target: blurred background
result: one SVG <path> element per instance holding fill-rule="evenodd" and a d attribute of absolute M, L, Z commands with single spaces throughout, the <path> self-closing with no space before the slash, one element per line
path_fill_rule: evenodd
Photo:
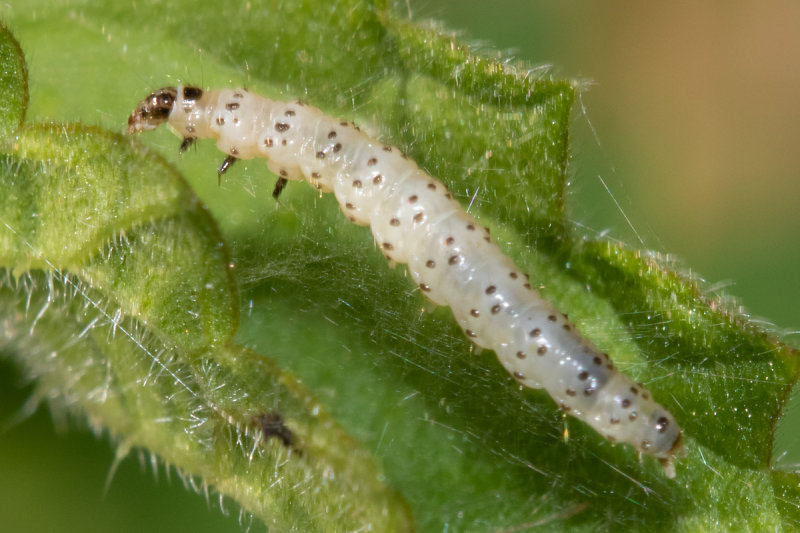
<path fill-rule="evenodd" d="M 508 0 L 398 0 L 397 6 L 416 20 L 435 18 L 467 39 L 488 44 L 532 64 L 551 64 L 554 74 L 585 81 L 574 115 L 570 217 L 588 237 L 604 234 L 633 246 L 674 254 L 686 270 L 738 297 L 748 312 L 769 322 L 788 341 L 798 345 L 800 325 L 800 211 L 797 206 L 800 198 L 800 5 L 787 0 L 764 3 L 680 2 L 656 3 Z M 45 408 L 18 424 L 11 424 L 30 392 L 16 388 L 16 372 L 3 361 L 0 376 L 0 472 L 3 478 L 0 509 L 4 524 L 25 524 L 25 531 L 242 531 L 235 518 L 226 518 L 174 478 L 166 483 L 162 466 L 158 481 L 134 459 L 124 460 L 106 492 L 102 489 L 115 455 L 107 440 L 74 428 L 57 432 Z M 39 498 L 55 506 L 33 516 L 14 504 L 15 499 L 33 501 Z M 800 449 L 790 430 L 784 430 L 777 450 Z M 800 463 L 791 453 L 782 459 L 786 465 Z"/>
<path fill-rule="evenodd" d="M 447 28 L 464 30 L 467 37 L 487 43 L 533 64 L 551 64 L 554 74 L 586 81 L 582 94 L 585 115 L 577 104 L 574 116 L 571 214 L 573 221 L 632 245 L 674 254 L 691 271 L 740 298 L 748 312 L 786 330 L 800 329 L 800 100 L 800 4 L 788 1 L 762 3 L 684 2 L 656 3 L 506 0 L 413 0 L 409 7 L 414 19 L 434 18 L 443 21 Z"/>

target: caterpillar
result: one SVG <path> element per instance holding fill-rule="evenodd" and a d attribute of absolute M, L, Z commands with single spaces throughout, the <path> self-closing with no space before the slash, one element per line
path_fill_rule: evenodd
<path fill-rule="evenodd" d="M 438 305 L 449 305 L 464 334 L 477 346 L 493 350 L 504 368 L 523 386 L 545 389 L 564 412 L 588 424 L 609 441 L 625 443 L 659 460 L 667 477 L 675 477 L 673 459 L 684 454 L 680 428 L 671 413 L 654 401 L 648 390 L 617 370 L 610 358 L 578 333 L 575 326 L 532 288 L 527 278 L 492 240 L 489 230 L 479 225 L 450 194 L 445 186 L 422 170 L 396 148 L 372 139 L 351 123 L 335 119 L 302 102 L 290 103 L 272 101 L 243 89 L 205 90 L 194 86 L 162 87 L 140 102 L 128 119 L 129 134 L 152 130 L 164 122 L 183 139 L 179 151 L 184 151 L 198 139 L 213 138 L 226 157 L 218 169 L 218 178 L 239 159 L 266 158 L 268 168 L 278 176 L 273 195 L 276 199 L 289 181 L 305 180 L 322 192 L 333 192 L 347 218 L 356 224 L 369 225 L 378 247 L 389 260 L 407 265 L 422 294 Z"/>

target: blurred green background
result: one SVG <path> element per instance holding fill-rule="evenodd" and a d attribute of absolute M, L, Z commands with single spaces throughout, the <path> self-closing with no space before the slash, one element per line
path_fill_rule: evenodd
<path fill-rule="evenodd" d="M 800 196 L 800 101 L 800 5 L 788 1 L 764 3 L 654 3 L 506 0 L 416 0 L 397 4 L 416 20 L 434 18 L 470 39 L 490 45 L 532 64 L 549 63 L 557 75 L 585 80 L 581 101 L 574 115 L 571 220 L 588 236 L 603 234 L 635 246 L 675 255 L 685 270 L 706 278 L 709 286 L 737 296 L 750 314 L 772 323 L 788 342 L 798 345 L 800 322 L 800 245 L 800 213 L 796 205 Z M 209 506 L 174 477 L 166 483 L 162 466 L 158 481 L 132 457 L 123 461 L 107 492 L 102 489 L 115 454 L 107 442 L 69 424 L 69 431 L 57 431 L 46 408 L 17 424 L 12 424 L 30 392 L 17 387 L 18 375 L 3 361 L 0 376 L 0 515 L 12 531 L 242 531 L 235 517 L 222 517 L 215 500 Z M 778 450 L 800 449 L 793 436 L 800 423 L 784 427 Z M 800 460 L 788 454 L 782 464 L 797 464 Z M 41 498 L 48 508 L 30 509 Z"/>

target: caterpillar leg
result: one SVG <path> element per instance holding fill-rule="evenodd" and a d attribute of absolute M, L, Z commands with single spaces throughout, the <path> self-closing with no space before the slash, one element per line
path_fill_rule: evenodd
<path fill-rule="evenodd" d="M 179 148 L 179 152 L 182 153 L 184 152 L 191 146 L 196 142 L 197 138 L 195 137 L 185 137 L 182 142 Z"/>
<path fill-rule="evenodd" d="M 272 197 L 276 200 L 278 199 L 283 190 L 287 186 L 288 180 L 282 177 L 276 181 L 274 189 L 272 193 Z"/>
<path fill-rule="evenodd" d="M 218 185 L 221 184 L 221 176 L 230 168 L 232 164 L 238 160 L 234 156 L 228 155 L 219 167 L 217 173 L 218 171 Z"/>

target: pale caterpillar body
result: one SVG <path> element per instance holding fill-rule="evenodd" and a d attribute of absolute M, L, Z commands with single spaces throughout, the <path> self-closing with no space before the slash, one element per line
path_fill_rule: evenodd
<path fill-rule="evenodd" d="M 356 224 L 369 225 L 379 249 L 392 261 L 408 264 L 410 273 L 423 294 L 437 304 L 449 306 L 467 337 L 476 345 L 493 350 L 506 370 L 521 384 L 533 388 L 545 388 L 563 411 L 585 422 L 610 441 L 628 443 L 641 452 L 658 458 L 669 477 L 674 477 L 673 458 L 682 454 L 681 431 L 672 414 L 653 400 L 649 392 L 616 369 L 609 357 L 580 335 L 572 323 L 532 289 L 527 278 L 492 240 L 489 233 L 451 197 L 445 186 L 408 159 L 397 149 L 374 140 L 350 123 L 337 120 L 305 104 L 272 101 L 242 89 L 209 91 L 189 86 L 160 88 L 142 101 L 129 118 L 130 133 L 150 130 L 165 122 L 183 139 L 182 151 L 198 138 L 214 138 L 227 157 L 218 171 L 221 175 L 236 159 L 266 158 L 269 169 L 279 176 L 273 196 L 277 196 L 289 180 L 305 180 L 321 191 L 334 193 L 345 215 Z"/>

